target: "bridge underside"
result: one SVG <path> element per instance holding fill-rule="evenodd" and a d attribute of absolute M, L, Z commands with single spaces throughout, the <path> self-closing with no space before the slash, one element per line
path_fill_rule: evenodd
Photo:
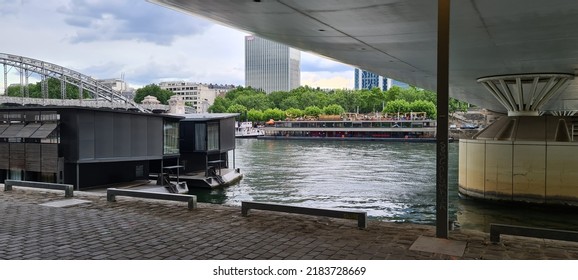
<path fill-rule="evenodd" d="M 261 1 L 247 0 L 205 1 L 201 0 L 150 0 L 148 1 L 196 15 L 306 51 L 312 52 L 422 88 L 436 91 L 437 81 L 437 1 L 425 0 L 371 0 L 349 1 L 320 0 L 316 1 L 296 0 Z M 578 67 L 578 34 L 575 27 L 578 23 L 578 7 L 574 0 L 531 1 L 521 0 L 483 0 L 461 1 L 451 1 L 450 31 L 450 96 L 493 111 L 506 113 L 506 107 L 476 81 L 481 77 L 535 73 L 563 73 L 573 75 Z M 544 110 L 578 110 L 577 82 L 573 80 L 554 98 L 544 106 Z"/>
<path fill-rule="evenodd" d="M 578 7 L 574 0 L 531 1 L 519 0 L 473 0 L 469 1 L 451 1 L 450 29 L 449 90 L 451 96 L 487 109 L 509 115 L 486 129 L 475 138 L 460 143 L 460 191 L 464 194 L 481 198 L 548 203 L 574 204 L 578 197 L 578 188 L 573 188 L 578 175 L 570 169 L 578 165 L 578 146 L 574 141 L 574 118 L 541 115 L 569 116 L 578 110 L 578 81 L 574 77 L 578 64 L 578 36 L 575 27 L 578 23 Z M 439 1 L 422 0 L 344 1 L 323 0 L 315 1 L 293 0 L 261 1 L 249 0 L 207 1 L 149 0 L 154 3 L 197 15 L 306 51 L 311 51 L 366 70 L 423 88 L 436 91 L 439 87 L 438 72 L 438 23 L 437 6 Z"/>

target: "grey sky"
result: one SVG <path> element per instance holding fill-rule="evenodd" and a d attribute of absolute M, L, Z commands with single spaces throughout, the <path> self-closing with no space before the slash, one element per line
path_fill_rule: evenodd
<path fill-rule="evenodd" d="M 196 82 L 244 85 L 244 36 L 248 34 L 210 22 L 206 20 L 149 3 L 144 0 L 119 1 L 109 0 L 52 0 L 40 1 L 24 0 L 16 1 L 0 0 L 0 23 L 4 36 L 0 43 L 0 52 L 35 58 L 64 66 L 97 78 L 119 78 L 122 74 L 131 86 L 137 87 L 166 80 L 184 80 Z M 340 88 L 352 86 L 353 68 L 349 66 L 306 53 L 302 53 L 302 85 Z M 10 82 L 17 82 L 16 70 L 10 72 Z"/>

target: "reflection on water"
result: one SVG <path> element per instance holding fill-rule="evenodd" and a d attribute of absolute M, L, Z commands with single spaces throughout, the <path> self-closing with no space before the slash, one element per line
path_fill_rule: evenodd
<path fill-rule="evenodd" d="M 226 190 L 223 188 L 208 189 L 204 188 L 190 188 L 190 189 L 189 193 L 197 196 L 197 200 L 198 202 L 202 202 L 216 204 L 223 204 L 227 201 Z"/>
<path fill-rule="evenodd" d="M 235 164 L 245 176 L 238 185 L 222 189 L 210 190 L 194 190 L 200 201 L 223 204 L 240 205 L 241 200 L 271 202 L 321 208 L 343 208 L 367 211 L 370 218 L 387 221 L 435 224 L 435 143 L 407 143 L 328 141 L 237 139 L 236 159 Z M 458 144 L 449 144 L 449 186 L 450 220 L 456 220 L 461 227 L 488 231 L 488 223 L 501 223 L 569 229 L 578 229 L 578 214 L 568 210 L 552 212 L 536 209 L 497 205 L 460 199 L 457 193 Z"/>

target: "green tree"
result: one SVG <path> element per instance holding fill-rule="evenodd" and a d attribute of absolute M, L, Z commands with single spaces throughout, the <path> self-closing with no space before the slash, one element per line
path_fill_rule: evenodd
<path fill-rule="evenodd" d="M 436 106 L 433 102 L 429 101 L 421 100 L 417 100 L 409 104 L 410 106 L 410 110 L 413 112 L 425 112 L 427 117 L 430 118 L 435 118 L 437 114 L 437 110 Z"/>
<path fill-rule="evenodd" d="M 247 112 L 247 117 L 248 121 L 257 122 L 264 121 L 265 119 L 263 111 L 252 109 Z"/>
<path fill-rule="evenodd" d="M 410 103 L 416 100 L 419 100 L 420 98 L 420 94 L 416 88 L 414 87 L 410 87 L 408 88 L 402 88 L 398 97 L 398 99 L 402 99 L 407 101 Z"/>
<path fill-rule="evenodd" d="M 41 85 L 39 81 L 38 83 L 28 85 L 29 91 L 29 97 L 34 98 L 42 98 L 42 96 Z"/>
<path fill-rule="evenodd" d="M 280 104 L 279 108 L 285 110 L 289 109 L 290 108 L 294 108 L 301 109 L 301 104 L 298 97 L 294 95 L 292 95 L 281 101 Z"/>
<path fill-rule="evenodd" d="M 247 119 L 247 113 L 248 111 L 246 107 L 242 105 L 238 104 L 233 104 L 227 109 L 227 113 L 239 113 L 239 115 L 237 118 L 237 120 L 241 121 Z"/>
<path fill-rule="evenodd" d="M 417 88 L 412 86 L 407 88 L 401 88 L 397 86 L 394 86 L 385 92 L 385 101 L 391 101 L 401 99 L 408 101 L 410 103 L 414 101 L 419 100 L 430 101 L 435 104 L 437 95 L 434 92 Z"/>
<path fill-rule="evenodd" d="M 229 100 L 223 97 L 216 97 L 213 103 L 214 104 L 209 107 L 208 111 L 212 113 L 226 113 L 229 107 L 233 103 Z"/>
<path fill-rule="evenodd" d="M 21 97 L 23 93 L 26 97 L 35 98 L 43 98 L 42 93 L 42 82 L 38 82 L 27 85 L 28 94 L 26 96 L 26 87 L 19 85 L 12 85 L 8 87 L 6 95 L 10 96 L 14 96 Z M 52 99 L 62 99 L 62 90 L 61 92 L 62 83 L 59 79 L 55 78 L 46 78 L 47 94 L 49 94 L 45 97 Z M 71 84 L 65 83 L 65 99 L 79 99 L 79 88 Z M 89 96 L 87 91 L 83 94 L 85 98 Z"/>
<path fill-rule="evenodd" d="M 392 115 L 390 114 L 405 113 L 410 112 L 411 108 L 410 107 L 410 103 L 405 100 L 400 99 L 396 100 L 390 101 L 385 105 L 383 112 L 384 114 L 386 113 Z"/>
<path fill-rule="evenodd" d="M 175 94 L 170 91 L 162 89 L 157 85 L 155 84 L 150 84 L 136 90 L 134 100 L 137 103 L 141 103 L 147 95 L 148 96 L 152 96 L 156 97 L 158 101 L 162 104 L 168 104 L 168 99 Z"/>
<path fill-rule="evenodd" d="M 67 84 L 66 87 L 66 99 L 79 99 L 80 94 L 79 91 L 78 87 L 75 86 L 71 84 Z M 86 97 L 86 96 L 87 95 L 83 96 Z"/>
<path fill-rule="evenodd" d="M 264 118 L 265 119 L 267 120 L 272 119 L 276 121 L 283 120 L 285 119 L 285 112 L 277 108 L 273 109 L 267 109 L 263 112 Z"/>
<path fill-rule="evenodd" d="M 295 108 L 290 108 L 286 110 L 285 109 L 285 113 L 287 117 L 292 118 L 296 118 L 301 117 L 305 114 L 304 113 L 302 110 Z"/>
<path fill-rule="evenodd" d="M 467 102 L 463 102 L 453 98 L 449 98 L 449 113 L 452 115 L 457 112 L 467 112 L 469 105 Z"/>
<path fill-rule="evenodd" d="M 331 104 L 333 105 L 329 105 L 323 108 L 323 113 L 327 115 L 340 115 L 344 113 L 345 111 L 340 105 L 336 104 Z"/>
<path fill-rule="evenodd" d="M 305 108 L 304 112 L 306 116 L 317 117 L 323 113 L 322 109 L 316 106 L 310 106 L 306 108 Z"/>
<path fill-rule="evenodd" d="M 6 89 L 6 93 L 4 93 L 8 96 L 15 97 L 20 97 L 22 96 L 23 86 L 19 85 L 11 85 Z"/>
<path fill-rule="evenodd" d="M 360 106 L 357 91 L 349 90 L 337 90 L 328 95 L 330 104 L 336 104 L 342 106 L 346 112 L 356 112 L 358 107 Z"/>
<path fill-rule="evenodd" d="M 310 91 L 303 92 L 300 97 L 300 108 L 306 108 L 312 106 L 320 107 L 320 108 L 324 107 L 328 105 L 329 99 L 326 93 L 325 93 L 321 91 L 317 91 L 309 90 Z"/>
<path fill-rule="evenodd" d="M 272 104 L 273 107 L 275 108 L 279 108 L 283 109 L 281 105 L 282 102 L 287 99 L 291 96 L 290 92 L 282 91 L 275 91 L 268 94 L 267 93 L 267 97 Z"/>
<path fill-rule="evenodd" d="M 225 96 L 226 99 L 231 100 L 235 100 L 237 97 L 242 96 L 246 96 L 258 94 L 265 94 L 261 91 L 259 91 L 250 87 L 242 87 L 240 86 L 236 88 L 227 92 Z"/>
<path fill-rule="evenodd" d="M 388 102 L 400 99 L 403 94 L 402 92 L 404 91 L 401 87 L 395 86 L 392 87 L 386 91 L 385 96 L 385 101 Z"/>
<path fill-rule="evenodd" d="M 420 89 L 418 90 L 419 94 L 419 99 L 432 102 L 435 105 L 437 102 L 437 94 L 434 92 L 426 90 Z"/>
<path fill-rule="evenodd" d="M 370 90 L 362 90 L 358 92 L 359 108 L 360 113 L 369 113 L 374 112 L 377 110 L 381 110 L 385 101 L 385 94 L 380 88 L 375 87 Z"/>
<path fill-rule="evenodd" d="M 237 96 L 233 101 L 233 103 L 239 104 L 244 106 L 248 109 L 264 110 L 270 108 L 272 108 L 273 104 L 267 97 L 266 94 L 262 93 L 255 93 L 257 94 L 241 95 Z"/>

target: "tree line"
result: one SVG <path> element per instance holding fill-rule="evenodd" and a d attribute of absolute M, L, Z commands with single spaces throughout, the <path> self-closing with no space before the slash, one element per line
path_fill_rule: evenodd
<path fill-rule="evenodd" d="M 312 117 L 314 118 L 320 115 L 340 115 L 344 113 L 354 113 L 365 114 L 380 113 L 385 115 L 406 114 L 412 112 L 425 112 L 428 118 L 435 118 L 437 114 L 436 105 L 436 93 L 414 87 L 402 88 L 394 86 L 385 92 L 378 88 L 355 90 L 342 89 L 326 91 L 305 86 L 289 91 L 278 91 L 268 94 L 250 87 L 238 87 L 228 92 L 224 96 L 216 98 L 213 105 L 209 107 L 209 112 L 216 113 L 240 113 L 239 119 L 251 121 L 280 120 L 287 118 Z M 450 113 L 467 110 L 469 104 L 450 98 Z"/>
<path fill-rule="evenodd" d="M 271 119 L 278 120 L 288 118 L 311 117 L 315 118 L 321 115 L 340 115 L 344 113 L 354 113 L 365 114 L 378 113 L 391 115 L 396 114 L 406 114 L 410 112 L 425 112 L 429 118 L 435 118 L 437 114 L 436 109 L 436 93 L 414 87 L 402 88 L 395 86 L 386 91 L 377 88 L 357 90 L 341 89 L 326 91 L 305 86 L 300 87 L 290 91 L 278 91 L 267 94 L 262 91 L 248 87 L 240 86 L 217 98 L 209 109 L 210 113 L 239 113 L 239 120 L 245 120 L 257 122 Z M 154 96 L 163 104 L 168 104 L 169 98 L 175 93 L 161 89 L 157 84 L 150 84 L 136 90 L 134 100 L 138 104 L 148 95 Z M 7 88 L 6 95 L 20 97 L 27 92 L 27 96 L 33 98 L 42 98 L 42 82 L 28 84 L 27 89 L 21 85 L 12 85 Z M 57 78 L 47 78 L 46 83 L 47 98 L 60 99 L 62 94 L 61 87 L 62 83 Z M 450 114 L 460 111 L 466 111 L 470 104 L 450 98 L 449 105 Z M 66 84 L 65 99 L 79 99 L 79 88 L 70 84 Z M 83 92 L 83 98 L 90 98 L 89 92 Z"/>
<path fill-rule="evenodd" d="M 16 97 L 20 97 L 25 96 L 31 98 L 43 98 L 42 87 L 42 82 L 37 82 L 35 83 L 31 83 L 26 86 L 17 84 L 8 86 L 5 93 L 6 96 Z M 46 78 L 45 90 L 47 95 L 45 98 L 52 99 L 62 99 L 62 90 L 61 88 L 62 84 L 60 80 L 56 78 Z M 80 95 L 80 91 L 78 87 L 71 84 L 65 83 L 65 94 L 64 99 L 79 99 Z M 83 93 L 83 98 L 90 98 L 90 93 L 87 91 Z"/>

